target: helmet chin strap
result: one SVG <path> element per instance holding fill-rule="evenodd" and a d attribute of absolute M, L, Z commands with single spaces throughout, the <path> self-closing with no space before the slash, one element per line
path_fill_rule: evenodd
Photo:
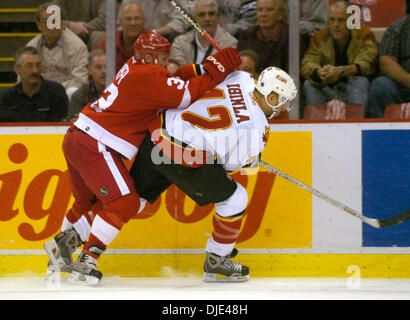
<path fill-rule="evenodd" d="M 280 114 L 280 111 L 279 113 L 278 108 L 282 106 L 284 103 L 276 105 L 277 106 L 274 106 L 268 102 L 267 97 L 265 97 L 265 99 L 266 103 L 270 106 L 272 110 L 272 114 L 268 117 L 266 118 L 269 120 Z"/>
<path fill-rule="evenodd" d="M 262 95 L 266 103 L 270 108 L 272 111 L 272 113 L 266 118 L 269 120 L 273 118 L 278 114 L 278 110 L 277 110 L 282 104 L 277 105 L 279 106 L 274 106 L 268 102 L 267 96 L 263 96 L 256 88 L 256 92 L 257 92 L 261 95 Z M 263 110 L 261 103 L 261 102 L 255 93 L 253 95 L 259 105 L 262 109 Z"/>
<path fill-rule="evenodd" d="M 270 116 L 266 118 L 269 120 L 272 119 L 277 116 L 278 112 L 276 109 L 272 109 L 272 112 Z"/>
<path fill-rule="evenodd" d="M 144 59 L 141 59 L 141 61 L 145 64 L 149 63 L 153 64 L 158 65 L 158 59 L 156 58 L 151 54 L 145 54 Z M 145 59 L 148 55 L 150 58 L 149 57 L 150 62 L 147 62 L 147 59 Z"/>

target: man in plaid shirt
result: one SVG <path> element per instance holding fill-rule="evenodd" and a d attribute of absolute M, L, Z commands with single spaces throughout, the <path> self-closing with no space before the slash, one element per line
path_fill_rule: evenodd
<path fill-rule="evenodd" d="M 380 69 L 383 75 L 373 80 L 369 93 L 368 110 L 368 118 L 383 118 L 386 106 L 393 104 L 398 104 L 410 102 L 410 24 L 409 3 L 406 16 L 396 21 L 389 25 L 381 41 L 379 48 L 379 59 Z"/>

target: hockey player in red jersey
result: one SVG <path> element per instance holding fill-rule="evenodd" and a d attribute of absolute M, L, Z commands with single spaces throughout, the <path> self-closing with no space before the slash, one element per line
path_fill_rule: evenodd
<path fill-rule="evenodd" d="M 186 66 L 176 73 L 184 76 L 187 80 L 172 76 L 166 68 L 170 49 L 169 41 L 154 32 L 145 32 L 137 40 L 134 47 L 136 56 L 127 61 L 98 100 L 85 106 L 78 119 L 66 133 L 63 144 L 63 150 L 67 163 L 71 186 L 75 202 L 64 219 L 61 233 L 44 245 L 45 249 L 50 258 L 51 266 L 53 270 L 57 267 L 64 271 L 71 271 L 70 282 L 97 285 L 103 274 L 96 269 L 98 258 L 117 235 L 123 226 L 140 208 L 140 199 L 135 189 L 134 183 L 121 158 L 132 160 L 146 134 L 148 124 L 156 118 L 159 109 L 185 108 L 198 99 L 207 91 L 225 79 L 229 72 L 238 67 L 241 61 L 235 48 L 227 48 L 209 57 L 202 66 Z M 94 217 L 90 217 L 88 213 L 97 197 L 103 205 L 103 209 Z M 74 227 L 91 224 L 91 232 L 87 240 L 87 235 L 76 232 Z M 76 262 L 71 263 L 71 254 L 82 242 L 86 242 Z M 189 74 L 202 74 L 191 78 Z"/>

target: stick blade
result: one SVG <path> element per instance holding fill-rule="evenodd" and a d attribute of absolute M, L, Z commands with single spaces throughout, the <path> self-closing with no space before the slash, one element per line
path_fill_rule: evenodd
<path fill-rule="evenodd" d="M 400 224 L 410 219 L 410 209 L 398 215 L 388 218 L 379 220 L 379 228 L 389 227 L 392 226 Z"/>

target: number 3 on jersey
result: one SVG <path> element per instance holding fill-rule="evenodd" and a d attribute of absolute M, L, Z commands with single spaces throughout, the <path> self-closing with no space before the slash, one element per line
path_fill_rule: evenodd
<path fill-rule="evenodd" d="M 98 112 L 100 112 L 109 108 L 118 96 L 118 90 L 117 86 L 113 83 L 111 83 L 103 92 L 100 98 L 91 105 L 91 109 L 92 108 Z"/>
<path fill-rule="evenodd" d="M 100 112 L 109 108 L 118 96 L 118 87 L 114 84 L 116 83 L 111 83 L 103 92 L 100 98 L 91 105 L 91 109 L 92 108 L 98 112 Z M 167 83 L 169 86 L 176 85 L 178 89 L 182 89 L 184 86 L 185 82 L 177 78 L 170 77 L 172 78 L 168 78 Z M 119 83 L 126 74 L 120 72 L 119 74 L 121 77 L 119 81 Z"/>

